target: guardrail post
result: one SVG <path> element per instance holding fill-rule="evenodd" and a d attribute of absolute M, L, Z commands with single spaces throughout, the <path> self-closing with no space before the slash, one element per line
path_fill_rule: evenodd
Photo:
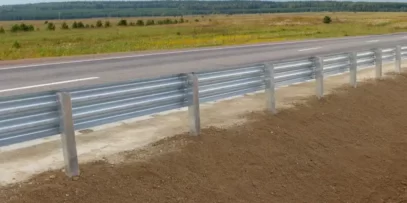
<path fill-rule="evenodd" d="M 191 73 L 187 75 L 188 85 L 188 99 L 189 107 L 188 105 L 189 121 L 190 131 L 191 135 L 195 135 L 195 136 L 200 134 L 201 127 L 200 126 L 200 112 L 199 91 L 199 82 L 197 77 L 195 73 Z"/>
<path fill-rule="evenodd" d="M 350 71 L 349 75 L 350 79 L 350 85 L 355 88 L 356 88 L 357 84 L 357 53 L 355 52 L 353 52 L 349 54 L 350 64 Z"/>
<path fill-rule="evenodd" d="M 374 49 L 373 52 L 374 50 L 375 60 L 375 75 L 376 79 L 380 79 L 382 76 L 382 50 L 380 49 Z"/>
<path fill-rule="evenodd" d="M 324 84 L 323 67 L 323 58 L 321 57 L 315 57 L 313 58 L 314 66 L 314 72 L 316 84 L 316 95 L 318 99 L 322 98 L 324 93 Z"/>
<path fill-rule="evenodd" d="M 273 64 L 269 63 L 265 63 L 264 65 L 265 79 L 265 93 L 267 104 L 267 106 L 268 110 L 274 114 L 278 113 L 277 112 L 276 108 L 275 95 L 275 87 L 274 72 L 274 68 Z"/>
<path fill-rule="evenodd" d="M 397 73 L 401 73 L 401 47 L 399 44 L 397 47 L 396 45 L 395 58 L 395 70 Z"/>
<path fill-rule="evenodd" d="M 67 176 L 71 177 L 75 176 L 79 176 L 80 173 L 76 146 L 74 126 L 73 122 L 71 97 L 69 93 L 64 92 L 57 93 L 59 105 L 59 110 L 60 126 L 62 146 L 63 153 L 65 166 L 65 172 Z"/>

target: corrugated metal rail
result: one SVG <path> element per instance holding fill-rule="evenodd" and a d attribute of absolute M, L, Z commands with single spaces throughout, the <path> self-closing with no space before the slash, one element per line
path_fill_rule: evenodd
<path fill-rule="evenodd" d="M 265 64 L 259 64 L 247 67 L 216 71 L 176 75 L 155 79 L 141 80 L 125 83 L 68 90 L 62 91 L 70 93 L 72 105 L 72 114 L 74 129 L 79 130 L 155 113 L 195 105 L 190 96 L 194 86 L 190 79 L 196 77 L 198 83 L 194 87 L 199 89 L 198 102 L 208 102 L 267 89 L 266 82 L 272 80 L 272 86 L 276 87 L 303 82 L 315 79 L 318 75 L 319 65 L 323 76 L 328 76 L 350 71 L 353 62 L 358 69 L 375 65 L 379 68 L 377 64 L 383 62 L 397 61 L 397 56 L 407 58 L 407 47 L 400 47 L 395 48 L 379 49 L 354 53 L 343 53 L 321 57 L 317 57 Z M 57 91 L 27 95 L 0 98 L 0 146 L 8 145 L 59 134 L 65 130 L 60 128 L 62 118 L 60 113 L 61 104 L 58 100 Z M 272 72 L 272 78 L 269 77 Z"/>

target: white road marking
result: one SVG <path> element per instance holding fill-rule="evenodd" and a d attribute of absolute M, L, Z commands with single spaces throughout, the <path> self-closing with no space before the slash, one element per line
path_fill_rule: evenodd
<path fill-rule="evenodd" d="M 0 90 L 0 93 L 15 91 L 29 89 L 41 87 L 51 86 L 56 85 L 64 84 L 77 82 L 91 80 L 99 79 L 99 77 L 91 77 L 87 78 L 84 78 L 71 80 L 55 82 L 51 83 L 42 84 L 30 86 L 19 87 L 17 88 L 8 89 Z"/>
<path fill-rule="evenodd" d="M 124 56 L 110 57 L 93 59 L 89 59 L 69 61 L 49 63 L 35 64 L 30 65 L 14 66 L 10 67 L 0 68 L 0 71 L 5 70 L 25 68 L 45 66 L 51 65 L 74 64 L 76 63 L 91 62 L 119 59 L 134 58 L 138 58 L 148 56 L 156 56 L 172 54 L 190 53 L 195 52 L 207 51 L 224 50 L 240 48 L 245 48 L 267 46 L 280 45 L 284 45 L 300 43 L 316 42 L 320 42 L 336 40 L 345 40 L 345 38 L 328 38 L 324 39 L 307 40 L 287 42 L 275 43 L 268 43 L 247 45 L 243 45 L 224 47 L 219 47 L 199 49 L 176 51 L 156 53 L 133 55 Z M 364 38 L 371 36 L 359 36 L 357 37 L 353 37 L 346 40 Z"/>
<path fill-rule="evenodd" d="M 372 40 L 368 41 L 365 42 L 369 43 L 375 43 L 380 41 L 378 40 Z"/>
<path fill-rule="evenodd" d="M 323 48 L 321 47 L 315 47 L 311 48 L 303 49 L 298 50 L 299 52 L 308 51 L 319 49 Z"/>
<path fill-rule="evenodd" d="M 306 42 L 309 42 L 305 40 L 305 41 L 294 42 L 272 43 L 263 44 L 249 45 L 234 46 L 228 47 L 219 47 L 215 48 L 197 49 L 188 50 L 176 51 L 169 52 L 155 53 L 146 54 L 132 55 L 126 56 L 110 57 L 93 59 L 89 59 L 72 61 L 59 62 L 51 63 L 46 63 L 29 65 L 15 66 L 3 68 L 0 68 L 0 70 L 6 70 L 15 69 L 26 68 L 44 66 L 54 65 L 71 64 L 87 62 L 92 62 L 108 60 L 122 59 L 131 58 L 137 58 L 149 56 L 156 56 L 174 54 L 189 53 L 205 51 L 226 50 L 230 49 L 243 48 L 257 47 L 275 45 L 293 44 L 297 43 Z"/>

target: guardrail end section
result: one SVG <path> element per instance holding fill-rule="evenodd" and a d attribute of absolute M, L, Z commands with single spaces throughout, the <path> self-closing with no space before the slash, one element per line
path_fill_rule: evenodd
<path fill-rule="evenodd" d="M 321 57 L 313 57 L 312 59 L 314 63 L 314 71 L 316 86 L 316 95 L 318 99 L 322 98 L 324 94 L 324 85 L 323 68 L 324 64 L 323 63 L 323 58 Z"/>
<path fill-rule="evenodd" d="M 350 54 L 349 52 L 350 66 L 350 71 L 349 75 L 350 79 L 350 85 L 355 88 L 357 87 L 357 53 L 355 52 L 351 52 Z"/>
<path fill-rule="evenodd" d="M 68 177 L 80 176 L 80 174 L 75 137 L 75 133 L 72 112 L 72 103 L 70 94 L 66 92 L 58 92 L 57 95 L 59 107 L 60 129 L 61 135 L 62 149 L 64 158 L 65 168 L 65 172 Z"/>
<path fill-rule="evenodd" d="M 198 78 L 195 73 L 191 73 L 187 75 L 188 85 L 187 92 L 188 90 L 187 96 L 188 94 L 188 104 L 189 102 L 188 108 L 190 132 L 190 134 L 196 136 L 200 134 L 201 127 L 200 124 L 200 111 L 199 90 L 199 83 Z"/>
<path fill-rule="evenodd" d="M 268 109 L 271 113 L 276 114 L 277 112 L 276 108 L 275 93 L 275 86 L 274 65 L 270 63 L 266 63 L 264 64 L 265 82 L 265 88 L 266 104 Z"/>

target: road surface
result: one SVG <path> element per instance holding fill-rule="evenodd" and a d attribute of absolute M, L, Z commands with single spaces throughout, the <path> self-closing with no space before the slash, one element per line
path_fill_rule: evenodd
<path fill-rule="evenodd" d="M 66 88 L 82 87 L 92 85 L 160 76 L 188 72 L 229 68 L 262 62 L 331 54 L 340 52 L 359 51 L 368 50 L 372 48 L 387 48 L 407 44 L 407 33 L 398 33 L 396 34 L 338 38 L 310 40 L 276 43 L 246 45 L 238 46 L 205 48 L 159 52 L 152 52 L 133 54 L 113 54 L 107 57 L 86 56 L 69 58 L 60 58 L 37 62 L 33 60 L 28 63 L 24 60 L 0 63 L 0 96 L 6 96 Z"/>

